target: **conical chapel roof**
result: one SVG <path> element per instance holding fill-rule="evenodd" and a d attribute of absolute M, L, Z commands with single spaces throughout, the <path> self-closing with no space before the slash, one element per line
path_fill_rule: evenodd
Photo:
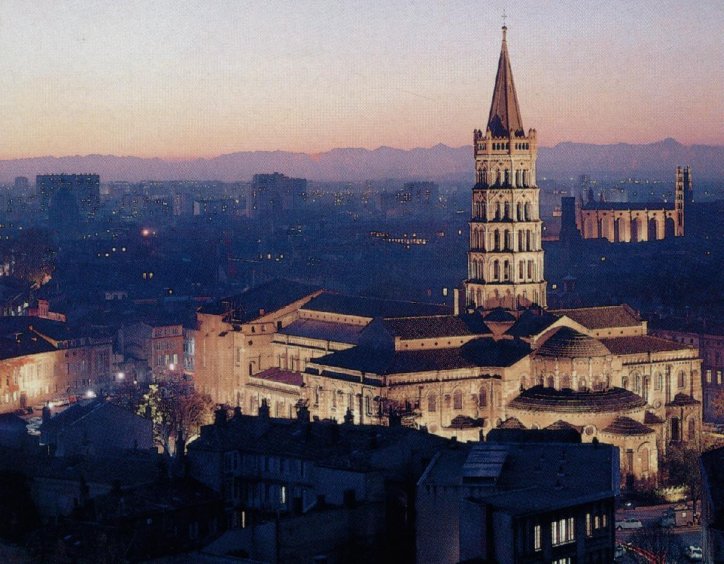
<path fill-rule="evenodd" d="M 525 135 L 523 127 L 507 49 L 506 34 L 507 29 L 504 25 L 502 44 L 493 96 L 487 126 L 494 137 L 507 137 L 512 134 L 513 136 L 520 137 Z"/>

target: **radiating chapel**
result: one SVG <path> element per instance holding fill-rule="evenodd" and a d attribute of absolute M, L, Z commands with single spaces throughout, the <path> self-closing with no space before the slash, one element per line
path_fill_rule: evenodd
<path fill-rule="evenodd" d="M 474 174 L 467 276 L 453 311 L 437 305 L 349 297 L 291 282 L 274 281 L 199 309 L 195 351 L 195 377 L 198 388 L 219 402 L 239 406 L 248 414 L 267 408 L 272 416 L 294 417 L 300 401 L 306 404 L 312 417 L 353 424 L 397 422 L 461 440 L 478 440 L 497 427 L 527 429 L 576 429 L 585 441 L 599 440 L 620 447 L 621 471 L 630 480 L 656 480 L 659 462 L 672 443 L 699 444 L 701 427 L 700 359 L 694 348 L 648 335 L 646 322 L 627 305 L 547 310 L 536 167 L 536 131 L 524 129 L 503 26 L 502 46 L 487 126 L 474 132 Z"/>

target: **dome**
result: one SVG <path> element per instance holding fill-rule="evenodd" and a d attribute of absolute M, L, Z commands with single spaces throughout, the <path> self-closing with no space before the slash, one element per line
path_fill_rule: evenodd
<path fill-rule="evenodd" d="M 620 412 L 643 408 L 646 404 L 645 400 L 636 394 L 622 388 L 613 388 L 603 391 L 574 391 L 569 389 L 559 390 L 552 388 L 540 386 L 536 386 L 526 390 L 510 402 L 509 408 L 527 411 L 569 413 Z"/>
<path fill-rule="evenodd" d="M 604 344 L 596 339 L 568 327 L 561 327 L 536 350 L 536 355 L 540 356 L 555 357 L 579 358 L 598 357 L 607 356 L 611 354 Z"/>

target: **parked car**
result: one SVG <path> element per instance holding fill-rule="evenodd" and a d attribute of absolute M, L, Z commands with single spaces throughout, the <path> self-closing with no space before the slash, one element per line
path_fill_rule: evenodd
<path fill-rule="evenodd" d="M 615 526 L 616 530 L 629 529 L 638 529 L 643 527 L 642 523 L 639 519 L 631 518 L 627 518 L 627 519 L 616 521 Z"/>
<path fill-rule="evenodd" d="M 689 545 L 685 550 L 685 554 L 687 558 L 691 561 L 703 561 L 703 551 L 701 547 L 694 545 Z"/>
<path fill-rule="evenodd" d="M 659 521 L 659 526 L 666 528 L 690 526 L 697 521 L 697 516 L 690 507 L 683 504 L 680 504 L 666 510 L 662 515 Z"/>

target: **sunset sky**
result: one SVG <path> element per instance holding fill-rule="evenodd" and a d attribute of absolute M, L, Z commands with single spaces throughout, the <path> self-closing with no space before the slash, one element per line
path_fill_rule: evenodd
<path fill-rule="evenodd" d="M 3 1 L 0 5 L 0 158 L 94 153 L 169 158 L 207 157 L 243 150 L 325 151 L 335 147 L 427 147 L 440 143 L 458 147 L 471 142 L 473 128 L 485 126 L 500 47 L 501 12 L 507 8 L 508 43 L 525 128 L 536 127 L 541 145 L 551 146 L 561 141 L 646 143 L 672 136 L 683 143 L 724 144 L 724 1 L 570 1 L 332 1 L 260 2 L 224 1 Z"/>

